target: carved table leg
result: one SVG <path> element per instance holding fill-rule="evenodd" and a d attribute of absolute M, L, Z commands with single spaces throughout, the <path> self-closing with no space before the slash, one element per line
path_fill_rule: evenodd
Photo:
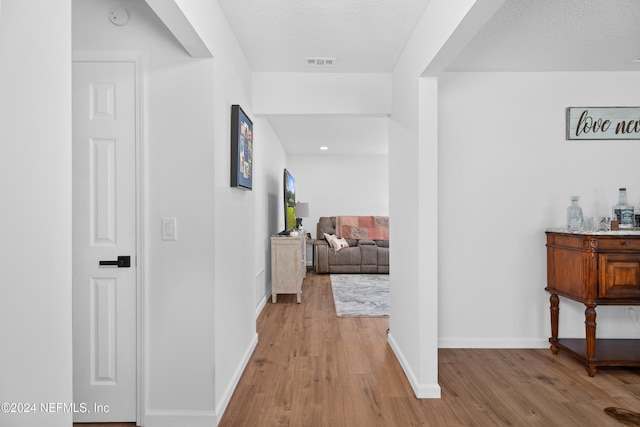
<path fill-rule="evenodd" d="M 587 370 L 590 377 L 594 376 L 596 372 L 596 367 L 593 359 L 595 358 L 596 350 L 596 312 L 595 310 L 596 304 L 588 303 L 586 306 L 585 315 L 586 337 L 586 353 L 588 362 L 587 365 Z"/>
<path fill-rule="evenodd" d="M 556 345 L 558 341 L 558 334 L 559 312 L 559 297 L 555 294 L 551 294 L 550 299 L 551 330 L 551 337 L 549 340 L 551 344 L 550 349 L 554 355 L 558 353 L 558 348 Z"/>

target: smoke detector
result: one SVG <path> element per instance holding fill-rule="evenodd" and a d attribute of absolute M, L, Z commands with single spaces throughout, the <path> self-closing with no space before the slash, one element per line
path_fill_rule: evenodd
<path fill-rule="evenodd" d="M 129 16 L 128 12 L 125 8 L 118 6 L 111 8 L 108 16 L 110 21 L 117 26 L 123 26 L 127 24 L 129 20 Z"/>
<path fill-rule="evenodd" d="M 332 66 L 335 64 L 336 58 L 326 57 L 305 57 L 306 63 L 308 66 L 312 66 L 323 67 Z"/>

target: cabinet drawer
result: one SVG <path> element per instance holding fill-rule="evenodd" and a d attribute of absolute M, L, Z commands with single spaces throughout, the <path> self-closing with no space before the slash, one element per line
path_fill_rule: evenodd
<path fill-rule="evenodd" d="M 597 244 L 598 250 L 607 250 L 622 251 L 631 250 L 640 251 L 640 239 L 624 237 L 616 238 L 599 239 Z"/>
<path fill-rule="evenodd" d="M 632 254 L 601 254 L 599 258 L 600 277 L 598 291 L 599 298 L 636 298 L 640 297 L 640 255 Z"/>

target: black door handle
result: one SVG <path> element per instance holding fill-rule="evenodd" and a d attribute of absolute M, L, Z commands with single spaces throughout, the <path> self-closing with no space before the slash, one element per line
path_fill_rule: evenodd
<path fill-rule="evenodd" d="M 116 266 L 119 268 L 129 268 L 131 265 L 130 260 L 130 256 L 118 256 L 118 259 L 115 261 L 99 261 L 99 265 L 102 266 Z"/>

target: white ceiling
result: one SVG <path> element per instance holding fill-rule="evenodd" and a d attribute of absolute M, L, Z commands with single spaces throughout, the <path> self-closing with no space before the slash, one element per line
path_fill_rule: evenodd
<path fill-rule="evenodd" d="M 221 7 L 253 70 L 257 72 L 302 72 L 306 71 L 355 72 L 391 72 L 407 41 L 429 1 L 427 0 L 218 0 Z M 335 65 L 329 68 L 309 67 L 304 59 L 308 56 L 317 57 L 336 57 Z"/>
<path fill-rule="evenodd" d="M 230 0 L 218 0 L 254 72 L 391 72 L 429 0 Z M 507 0 L 504 5 L 450 65 L 446 71 L 640 71 L 640 62 L 631 62 L 640 57 L 640 0 Z M 320 145 L 330 146 L 326 154 L 387 154 L 385 118 L 297 117 L 267 117 L 289 154 L 318 154 Z M 307 66 L 306 56 L 336 57 L 335 66 L 322 68 Z"/>
<path fill-rule="evenodd" d="M 275 116 L 267 118 L 283 144 L 288 154 L 361 155 L 388 155 L 387 130 L 387 119 L 378 117 L 342 117 L 338 116 L 326 117 L 314 116 L 310 117 L 300 116 Z M 320 150 L 320 146 L 326 146 L 330 149 L 326 151 Z"/>
<path fill-rule="evenodd" d="M 454 71 L 640 71 L 640 62 L 631 62 L 640 57 L 640 0 L 507 0 L 503 6 L 446 70 Z"/>

